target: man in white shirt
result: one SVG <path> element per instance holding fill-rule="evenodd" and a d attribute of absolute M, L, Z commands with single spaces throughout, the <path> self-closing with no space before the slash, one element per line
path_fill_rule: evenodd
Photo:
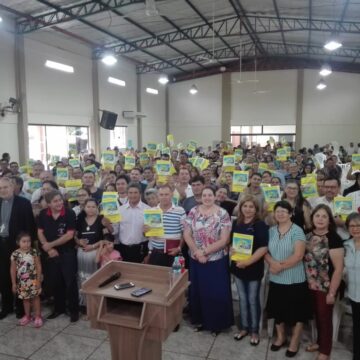
<path fill-rule="evenodd" d="M 144 209 L 150 209 L 150 207 L 141 201 L 141 187 L 139 183 L 130 183 L 127 190 L 128 202 L 120 207 L 119 210 L 121 217 L 120 223 L 114 225 L 115 245 L 115 249 L 119 251 L 124 261 L 139 263 L 142 263 L 145 257 L 148 253 L 148 242 L 143 233 L 144 223 Z"/>
<path fill-rule="evenodd" d="M 349 145 L 350 146 L 346 149 L 349 156 L 350 156 L 358 151 L 357 150 L 355 147 L 353 142 L 350 142 Z"/>
<path fill-rule="evenodd" d="M 334 216 L 335 222 L 337 226 L 337 232 L 340 237 L 344 240 L 349 239 L 349 234 L 345 227 L 345 223 L 338 215 L 334 213 L 334 197 L 341 196 L 339 193 L 341 184 L 339 178 L 326 178 L 324 181 L 325 196 L 320 197 L 313 199 L 312 204 L 313 208 L 320 204 L 328 205 L 332 212 Z"/>
<path fill-rule="evenodd" d="M 51 171 L 42 171 L 39 176 L 39 180 L 40 179 L 43 184 L 44 182 L 45 181 L 55 181 L 54 177 Z M 39 188 L 34 191 L 31 197 L 31 203 L 33 204 L 38 203 L 41 196 L 42 194 L 43 196 L 43 192 L 42 188 Z M 65 195 L 66 192 L 64 188 L 60 187 L 59 186 L 59 191 L 63 194 L 61 195 Z"/>

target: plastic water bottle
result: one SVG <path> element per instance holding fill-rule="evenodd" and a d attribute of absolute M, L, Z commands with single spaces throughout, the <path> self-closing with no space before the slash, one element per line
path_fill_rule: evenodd
<path fill-rule="evenodd" d="M 172 266 L 172 273 L 175 275 L 177 275 L 181 273 L 182 268 L 179 257 L 180 256 L 176 256 L 174 259 Z"/>

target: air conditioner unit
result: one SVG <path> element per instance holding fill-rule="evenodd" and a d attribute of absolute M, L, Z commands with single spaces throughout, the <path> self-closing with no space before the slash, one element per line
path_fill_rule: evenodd
<path fill-rule="evenodd" d="M 129 120 L 137 118 L 143 118 L 147 116 L 145 114 L 133 111 L 123 111 L 123 113 L 122 114 L 124 119 L 129 119 Z"/>

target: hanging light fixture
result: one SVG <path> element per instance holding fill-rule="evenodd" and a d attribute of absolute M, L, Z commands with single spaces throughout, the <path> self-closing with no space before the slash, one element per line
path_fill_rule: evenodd
<path fill-rule="evenodd" d="M 114 65 L 117 61 L 116 57 L 112 54 L 104 54 L 101 60 L 103 63 L 109 66 L 110 66 Z"/>
<path fill-rule="evenodd" d="M 198 93 L 198 90 L 195 84 L 193 84 L 190 89 L 190 91 L 189 89 L 190 94 L 194 95 Z"/>
<path fill-rule="evenodd" d="M 325 64 L 325 65 L 322 66 L 319 73 L 321 76 L 325 77 L 331 74 L 332 73 L 332 69 L 330 65 Z"/>
<path fill-rule="evenodd" d="M 169 81 L 169 79 L 167 75 L 165 74 L 164 74 L 160 76 L 158 80 L 159 83 L 163 85 L 166 85 Z"/>
<path fill-rule="evenodd" d="M 324 90 L 327 86 L 323 79 L 320 79 L 320 80 L 317 85 L 316 88 L 319 90 Z"/>
<path fill-rule="evenodd" d="M 325 43 L 324 48 L 329 51 L 334 51 L 342 47 L 342 43 L 337 39 L 335 38 L 331 38 Z"/>

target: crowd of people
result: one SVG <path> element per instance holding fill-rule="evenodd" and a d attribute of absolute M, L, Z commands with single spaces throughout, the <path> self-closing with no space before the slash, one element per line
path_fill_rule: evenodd
<path fill-rule="evenodd" d="M 235 280 L 239 300 L 240 314 L 235 342 L 248 337 L 251 345 L 259 345 L 262 313 L 275 321 L 276 336 L 270 350 L 277 351 L 286 346 L 286 357 L 294 357 L 299 350 L 304 324 L 315 318 L 318 341 L 307 346 L 305 351 L 318 352 L 317 360 L 330 359 L 332 344 L 332 316 L 334 304 L 345 295 L 351 304 L 353 324 L 353 359 L 360 360 L 360 214 L 356 204 L 360 191 L 360 173 L 351 163 L 351 156 L 359 150 L 351 142 L 347 151 L 329 145 L 296 151 L 288 143 L 289 151 L 285 159 L 277 157 L 277 151 L 285 144 L 269 143 L 264 147 L 236 148 L 222 142 L 213 149 L 184 149 L 172 148 L 170 152 L 157 151 L 148 155 L 145 164 L 140 154 L 147 154 L 148 150 L 117 152 L 113 170 L 103 167 L 93 154 L 82 156 L 77 167 L 70 166 L 71 158 L 63 158 L 51 167 L 35 160 L 22 174 L 18 162 L 11 161 L 9 153 L 3 154 L 0 164 L 0 262 L 1 320 L 15 310 L 21 326 L 31 323 L 36 327 L 42 327 L 41 299 L 53 303 L 53 309 L 47 319 L 52 320 L 67 311 L 71 322 L 77 322 L 80 311 L 86 311 L 86 298 L 78 292 L 82 283 L 108 261 L 124 261 L 171 267 L 175 256 L 182 254 L 185 258 L 191 284 L 189 291 L 189 312 L 195 331 L 210 331 L 214 336 L 235 324 L 230 277 Z M 162 210 L 163 236 L 146 236 L 150 228 L 144 221 L 144 211 L 150 209 Z M 113 222 L 101 212 L 103 197 L 107 192 L 116 192 L 120 221 Z M 71 198 L 63 182 L 56 179 L 59 169 L 68 169 L 70 179 L 82 181 L 75 198 Z M 351 197 L 353 211 L 345 216 L 337 212 L 333 199 L 341 195 Z M 303 197 L 302 178 L 316 176 L 317 196 Z M 248 184 L 238 192 L 233 185 L 233 170 L 248 171 Z M 279 187 L 282 197 L 271 205 L 264 195 L 264 186 Z M 158 160 L 170 162 L 172 170 L 167 176 L 157 174 L 155 165 Z M 270 285 L 266 306 L 261 307 L 260 290 L 265 275 Z M 224 156 L 233 154 L 239 149 L 241 154 L 232 170 L 223 164 Z M 247 256 L 236 257 L 240 238 L 248 252 Z M 126 167 L 125 156 L 132 156 L 136 161 L 131 168 Z M 286 326 L 291 326 L 291 339 L 287 341 Z M 198 165 L 193 161 L 195 157 L 204 159 Z M 34 178 L 39 186 L 34 190 Z"/>

